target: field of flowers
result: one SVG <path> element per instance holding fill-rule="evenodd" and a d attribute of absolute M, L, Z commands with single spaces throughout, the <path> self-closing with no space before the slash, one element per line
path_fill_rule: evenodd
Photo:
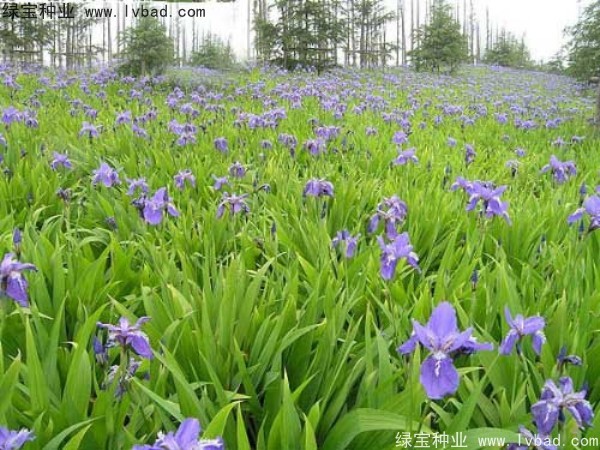
<path fill-rule="evenodd" d="M 592 132 L 593 102 L 568 78 L 479 67 L 454 78 L 407 72 L 338 72 L 321 76 L 257 70 L 220 82 L 180 90 L 162 78 L 124 79 L 107 69 L 79 74 L 21 71 L 0 65 L 0 251 L 0 449 L 155 449 L 322 450 L 407 448 L 419 434 L 464 434 L 464 448 L 480 448 L 476 438 L 494 436 L 517 442 L 533 437 L 562 439 L 559 448 L 584 448 L 576 440 L 600 438 L 600 337 L 600 199 L 600 147 Z M 510 449 L 557 448 L 548 443 L 533 448 L 524 443 Z"/>

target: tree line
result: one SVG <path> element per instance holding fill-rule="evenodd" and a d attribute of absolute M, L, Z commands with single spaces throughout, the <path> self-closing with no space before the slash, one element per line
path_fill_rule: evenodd
<path fill-rule="evenodd" d="M 452 61 L 451 68 L 462 62 L 489 62 L 504 65 L 531 66 L 531 59 L 522 39 L 518 40 L 507 31 L 493 24 L 488 10 L 483 18 L 478 17 L 473 0 L 456 0 L 452 2 L 444 0 L 397 0 L 394 9 L 387 8 L 385 0 L 252 0 L 255 33 L 254 48 L 256 59 L 263 62 L 274 62 L 290 69 L 300 65 L 314 67 L 318 70 L 341 64 L 361 68 L 412 64 L 416 66 L 438 69 L 442 63 Z M 427 63 L 434 55 L 443 56 L 438 65 Z"/>
<path fill-rule="evenodd" d="M 557 56 L 542 66 L 534 64 L 524 39 L 494 24 L 488 10 L 480 18 L 472 0 L 396 0 L 393 9 L 383 0 L 247 0 L 247 59 L 261 63 L 277 64 L 288 69 L 311 67 L 321 71 L 337 66 L 366 68 L 409 65 L 419 70 L 453 70 L 463 63 L 487 63 L 510 67 L 535 68 L 568 73 L 583 79 L 600 75 L 600 0 L 595 1 L 584 9 L 578 23 L 566 30 L 570 40 Z M 199 21 L 183 21 L 176 16 L 156 19 L 127 17 L 118 10 L 116 19 L 86 17 L 84 11 L 85 3 L 72 3 L 72 17 L 66 19 L 30 18 L 24 10 L 26 4 L 15 4 L 16 14 L 0 13 L 0 52 L 3 61 L 39 63 L 70 69 L 91 64 L 97 61 L 110 62 L 116 59 L 128 59 L 139 70 L 156 70 L 167 65 L 195 64 L 218 68 L 233 66 L 235 58 L 231 45 L 214 34 L 202 32 Z M 145 59 L 134 54 L 136 48 L 145 49 Z M 112 7 L 123 8 L 122 2 L 116 2 Z M 157 50 L 148 51 L 150 41 Z"/>
<path fill-rule="evenodd" d="M 460 61 L 480 62 L 489 60 L 486 56 L 501 42 L 506 43 L 508 32 L 493 25 L 488 12 L 481 21 L 474 8 L 474 0 L 456 0 L 451 4 L 441 0 L 397 0 L 394 8 L 388 8 L 383 0 L 248 0 L 248 34 L 247 39 L 248 59 L 277 64 L 285 67 L 310 66 L 321 70 L 338 65 L 366 68 L 411 64 L 420 57 L 418 51 L 427 40 L 425 28 L 436 16 L 435 12 L 443 7 L 447 13 L 443 24 L 450 26 L 461 35 Z M 38 62 L 69 69 L 99 61 L 107 62 L 123 56 L 125 40 L 119 38 L 126 34 L 125 30 L 139 26 L 142 19 L 117 14 L 118 18 L 89 18 L 84 13 L 85 3 L 73 3 L 72 17 L 63 19 L 31 18 L 23 10 L 25 4 L 17 4 L 16 14 L 0 14 L 0 52 L 4 61 Z M 199 21 L 183 21 L 175 17 L 158 19 L 173 47 L 173 64 L 180 65 L 190 63 L 194 54 L 225 52 L 230 60 L 233 55 L 231 47 L 213 34 L 201 32 Z M 117 2 L 111 7 L 122 8 L 122 2 Z"/>

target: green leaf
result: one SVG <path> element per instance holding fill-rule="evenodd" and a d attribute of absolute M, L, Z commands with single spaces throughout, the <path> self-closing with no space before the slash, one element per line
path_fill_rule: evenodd
<path fill-rule="evenodd" d="M 387 411 L 372 409 L 357 409 L 347 414 L 336 424 L 328 435 L 323 445 L 322 450 L 346 450 L 355 437 L 362 433 L 373 431 L 392 431 L 399 432 L 411 429 L 418 429 L 420 425 L 416 422 L 411 424 L 406 417 Z M 429 432 L 426 427 L 421 427 L 422 432 Z"/>

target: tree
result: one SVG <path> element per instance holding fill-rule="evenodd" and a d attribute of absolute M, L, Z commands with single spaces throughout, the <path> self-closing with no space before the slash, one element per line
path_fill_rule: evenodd
<path fill-rule="evenodd" d="M 319 71 L 329 68 L 337 64 L 337 45 L 341 42 L 343 35 L 343 28 L 342 23 L 334 12 L 338 10 L 340 0 L 276 0 L 274 4 L 278 19 L 275 24 L 270 21 L 264 9 L 268 9 L 267 5 L 259 6 L 259 13 L 255 18 L 255 28 L 257 32 L 256 44 L 259 56 L 265 58 L 288 69 L 294 69 L 298 67 L 314 67 Z"/>
<path fill-rule="evenodd" d="M 122 50 L 120 57 L 125 60 L 121 68 L 122 72 L 134 75 L 150 73 L 154 74 L 163 72 L 173 60 L 174 48 L 173 40 L 167 36 L 166 27 L 157 19 L 153 17 L 147 17 L 139 20 L 136 25 L 128 28 L 121 32 L 119 39 Z"/>
<path fill-rule="evenodd" d="M 571 39 L 567 47 L 568 55 L 568 65 L 567 72 L 571 75 L 583 80 L 588 80 L 592 78 L 597 78 L 600 74 L 600 0 L 596 0 L 591 4 L 586 7 L 580 19 L 576 25 L 566 30 L 571 34 Z M 596 126 L 600 129 L 600 83 L 598 87 L 596 107 Z"/>
<path fill-rule="evenodd" d="M 578 23 L 574 26 L 567 29 L 571 39 L 567 46 L 568 58 L 568 71 L 571 75 L 583 80 L 600 75 L 600 0 L 596 0 L 585 9 Z"/>
<path fill-rule="evenodd" d="M 0 14 L 0 51 L 2 52 L 4 60 L 27 62 L 27 63 L 36 62 L 43 63 L 43 48 L 52 41 L 52 31 L 50 23 L 28 18 L 25 10 L 26 6 L 22 4 L 7 5 L 11 7 L 4 14 Z"/>
<path fill-rule="evenodd" d="M 529 51 L 526 46 L 523 39 L 519 40 L 510 33 L 503 31 L 500 36 L 498 41 L 487 51 L 484 57 L 484 62 L 505 67 L 522 68 L 531 67 L 532 63 Z"/>
<path fill-rule="evenodd" d="M 543 71 L 555 74 L 564 74 L 565 70 L 564 61 L 566 60 L 566 56 L 560 52 L 551 57 L 547 62 L 543 63 L 538 68 Z"/>
<path fill-rule="evenodd" d="M 439 70 L 445 66 L 451 73 L 457 68 L 459 64 L 467 60 L 468 56 L 467 40 L 461 31 L 461 25 L 453 17 L 450 5 L 444 0 L 435 0 L 431 7 L 431 16 L 428 23 L 416 30 L 415 42 L 417 46 L 409 53 L 416 70 Z"/>
<path fill-rule="evenodd" d="M 231 69 L 235 64 L 235 56 L 232 48 L 229 42 L 226 43 L 216 35 L 210 33 L 203 37 L 198 49 L 193 52 L 190 59 L 190 63 L 195 66 L 201 66 L 212 69 Z"/>

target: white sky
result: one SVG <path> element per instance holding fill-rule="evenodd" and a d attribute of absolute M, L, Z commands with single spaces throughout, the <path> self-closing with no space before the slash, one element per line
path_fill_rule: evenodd
<path fill-rule="evenodd" d="M 485 9 L 488 5 L 492 21 L 520 36 L 524 33 L 526 42 L 534 59 L 547 59 L 553 56 L 566 41 L 563 32 L 564 28 L 577 22 L 578 10 L 591 2 L 587 0 L 474 0 L 482 12 L 480 17 L 484 18 Z"/>

